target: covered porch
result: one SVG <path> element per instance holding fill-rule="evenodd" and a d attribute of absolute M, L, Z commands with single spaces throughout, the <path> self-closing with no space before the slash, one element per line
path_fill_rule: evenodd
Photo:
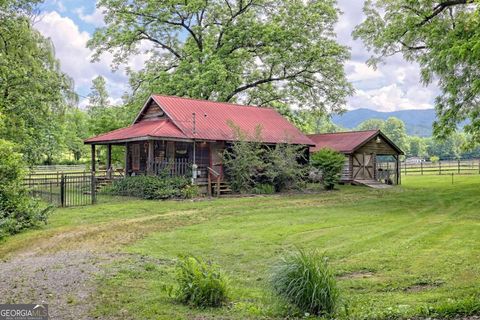
<path fill-rule="evenodd" d="M 125 177 L 129 176 L 144 175 L 156 175 L 179 176 L 190 177 L 195 184 L 203 186 L 210 185 L 223 181 L 223 166 L 222 164 L 223 152 L 226 146 L 225 141 L 204 141 L 161 139 L 144 139 L 140 140 L 118 141 L 91 143 L 91 171 L 96 172 L 101 164 L 96 160 L 97 148 L 106 148 L 106 160 L 104 165 L 106 169 L 107 178 L 114 178 L 116 169 L 112 167 L 112 146 L 124 146 L 124 166 L 122 172 Z"/>

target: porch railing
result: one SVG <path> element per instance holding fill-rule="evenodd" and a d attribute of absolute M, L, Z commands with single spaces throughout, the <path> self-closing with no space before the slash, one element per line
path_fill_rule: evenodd
<path fill-rule="evenodd" d="M 177 159 L 166 159 L 160 162 L 153 163 L 153 171 L 155 175 L 160 175 L 165 174 L 169 176 L 187 176 L 191 174 L 191 164 L 189 159 L 175 158 Z"/>
<path fill-rule="evenodd" d="M 212 179 L 216 184 L 216 195 L 219 196 L 220 196 L 220 183 L 221 177 L 220 173 L 219 173 L 210 167 L 207 167 L 208 173 L 208 195 L 211 196 L 212 196 Z"/>

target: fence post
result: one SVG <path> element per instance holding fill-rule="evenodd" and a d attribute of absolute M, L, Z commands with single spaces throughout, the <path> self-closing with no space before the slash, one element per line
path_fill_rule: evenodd
<path fill-rule="evenodd" d="M 66 206 L 65 192 L 65 178 L 63 173 L 61 174 L 60 187 L 60 199 L 61 207 L 65 207 Z"/>
<path fill-rule="evenodd" d="M 423 162 L 422 161 L 420 162 L 421 166 L 421 175 L 423 175 Z"/>
<path fill-rule="evenodd" d="M 457 160 L 458 164 L 458 174 L 460 174 L 460 159 Z"/>
<path fill-rule="evenodd" d="M 442 175 L 441 165 L 441 161 L 439 159 L 439 175 Z"/>
<path fill-rule="evenodd" d="M 96 181 L 95 174 L 93 171 L 91 174 L 91 194 L 92 204 L 96 204 L 97 199 L 96 198 Z"/>
<path fill-rule="evenodd" d="M 407 175 L 407 164 L 405 160 L 404 163 L 404 174 Z"/>

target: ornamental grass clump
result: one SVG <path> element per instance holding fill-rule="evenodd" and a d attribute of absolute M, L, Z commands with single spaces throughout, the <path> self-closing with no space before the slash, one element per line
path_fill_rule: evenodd
<path fill-rule="evenodd" d="M 274 270 L 271 279 L 271 283 L 273 288 L 278 295 L 296 307 L 302 312 L 314 315 L 329 316 L 333 315 L 336 311 L 339 299 L 339 292 L 334 275 L 328 265 L 327 258 L 315 251 L 307 252 L 303 250 L 298 250 L 300 251 L 284 257 Z"/>
<path fill-rule="evenodd" d="M 174 297 L 180 302 L 191 306 L 204 308 L 207 307 L 219 307 L 225 304 L 228 300 L 228 295 L 227 280 L 217 265 L 192 256 L 181 257 L 176 268 L 176 277 L 177 287 L 174 291 Z"/>

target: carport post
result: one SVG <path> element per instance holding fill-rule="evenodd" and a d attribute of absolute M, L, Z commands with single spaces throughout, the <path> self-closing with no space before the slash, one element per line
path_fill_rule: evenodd
<path fill-rule="evenodd" d="M 95 146 L 93 143 L 91 146 L 91 168 L 92 174 L 94 174 L 96 170 L 95 166 L 96 158 Z"/>

